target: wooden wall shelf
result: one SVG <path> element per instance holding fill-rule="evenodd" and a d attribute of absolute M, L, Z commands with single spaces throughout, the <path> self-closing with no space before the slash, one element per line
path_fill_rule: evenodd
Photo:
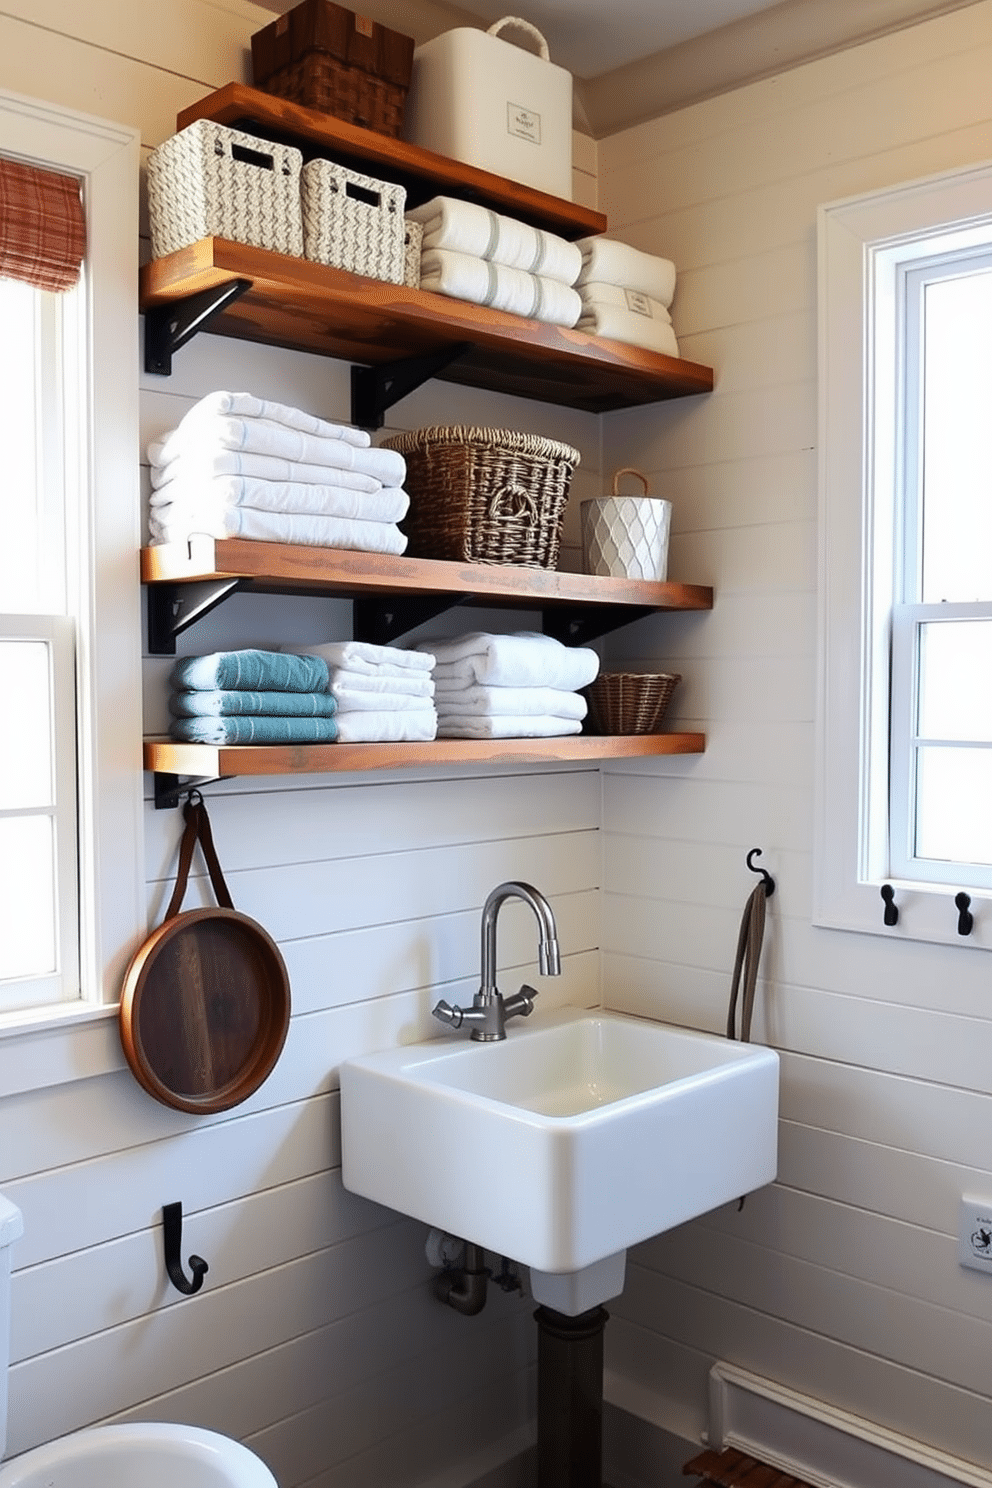
<path fill-rule="evenodd" d="M 549 325 L 405 286 L 389 284 L 316 263 L 216 238 L 207 238 L 141 268 L 140 308 L 181 307 L 194 296 L 243 282 L 247 290 L 221 308 L 208 325 L 212 332 L 321 354 L 365 365 L 382 365 L 444 352 L 459 352 L 454 361 L 435 375 L 445 380 L 599 413 L 713 390 L 712 369 L 564 327 Z"/>
<path fill-rule="evenodd" d="M 229 83 L 182 111 L 177 118 L 177 131 L 200 119 L 208 119 L 277 143 L 296 145 L 307 159 L 326 154 L 340 163 L 405 187 L 409 206 L 417 206 L 441 193 L 473 201 L 571 240 L 606 231 L 607 219 L 602 213 L 377 132 L 372 131 L 239 83 Z"/>
<path fill-rule="evenodd" d="M 706 586 L 626 580 L 522 567 L 468 564 L 201 536 L 187 544 L 153 546 L 141 550 L 141 576 L 149 597 L 149 646 L 154 652 L 174 652 L 175 637 L 235 590 L 351 598 L 355 603 L 355 636 L 381 642 L 457 603 L 542 611 L 544 630 L 570 644 L 579 644 L 655 611 L 703 611 L 712 607 L 712 589 Z M 145 741 L 145 768 L 156 773 L 156 803 L 176 804 L 180 775 L 204 779 L 243 775 L 359 771 L 456 763 L 501 764 L 599 760 L 702 752 L 705 741 L 701 732 L 619 736 L 578 735 L 559 738 L 482 741 L 438 740 L 426 743 L 238 747 L 220 748 L 154 739 Z"/>

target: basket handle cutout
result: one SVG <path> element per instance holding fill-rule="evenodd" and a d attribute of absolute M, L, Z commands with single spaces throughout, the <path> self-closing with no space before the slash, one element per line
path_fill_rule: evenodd
<path fill-rule="evenodd" d="M 345 185 L 345 194 L 365 204 L 375 207 L 379 207 L 381 200 L 381 193 L 362 187 L 351 181 L 347 181 Z"/>
<path fill-rule="evenodd" d="M 514 16 L 505 16 L 488 28 L 487 34 L 497 37 L 505 27 L 511 26 L 523 31 L 538 45 L 537 55 L 544 61 L 550 61 L 550 56 L 548 44 L 542 33 L 531 23 L 521 18 Z"/>
<path fill-rule="evenodd" d="M 270 171 L 274 170 L 274 156 L 233 143 L 231 147 L 231 158 L 236 161 Z"/>
<path fill-rule="evenodd" d="M 495 492 L 490 503 L 490 516 L 495 519 L 501 518 L 514 519 L 525 517 L 536 520 L 538 513 L 538 504 L 533 494 L 520 486 L 506 485 Z"/>
<path fill-rule="evenodd" d="M 641 481 L 643 488 L 642 494 L 646 497 L 649 493 L 649 482 L 643 473 L 632 467 L 622 467 L 615 472 L 612 482 L 612 496 L 617 497 L 619 493 L 619 482 L 623 476 L 630 475 Z"/>

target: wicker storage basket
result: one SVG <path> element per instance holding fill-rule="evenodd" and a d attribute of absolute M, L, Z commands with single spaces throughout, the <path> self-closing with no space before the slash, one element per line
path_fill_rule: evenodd
<path fill-rule="evenodd" d="M 680 674 L 646 674 L 623 672 L 604 672 L 585 691 L 589 706 L 589 715 L 595 732 L 604 735 L 643 734 L 656 732 L 676 687 L 681 680 Z"/>
<path fill-rule="evenodd" d="M 434 426 L 389 438 L 382 443 L 403 453 L 407 463 L 406 489 L 412 502 L 402 526 L 409 538 L 409 555 L 456 561 L 552 568 L 557 564 L 563 516 L 571 478 L 580 453 L 568 445 L 520 432 L 483 428 Z"/>
<path fill-rule="evenodd" d="M 305 164 L 300 174 L 305 258 L 390 283 L 403 284 L 405 269 L 405 188 L 376 180 L 328 160 L 314 159 Z"/>
<path fill-rule="evenodd" d="M 159 258 L 207 237 L 218 237 L 299 257 L 304 254 L 300 192 L 302 154 L 294 148 L 266 142 L 209 120 L 198 120 L 157 147 L 149 156 L 147 172 L 152 257 Z"/>
<path fill-rule="evenodd" d="M 416 288 L 420 287 L 423 227 L 420 223 L 407 219 L 405 223 L 404 244 L 404 282 L 407 286 Z"/>
<path fill-rule="evenodd" d="M 261 89 L 360 126 L 394 137 L 400 137 L 411 76 L 414 39 L 389 29 L 328 0 L 307 0 L 251 36 L 253 82 Z"/>

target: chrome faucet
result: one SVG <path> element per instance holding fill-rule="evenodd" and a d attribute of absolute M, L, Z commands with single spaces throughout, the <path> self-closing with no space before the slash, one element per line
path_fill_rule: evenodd
<path fill-rule="evenodd" d="M 515 995 L 504 1000 L 496 985 L 496 932 L 499 909 L 509 897 L 518 897 L 530 906 L 537 918 L 539 930 L 538 956 L 541 975 L 560 975 L 560 956 L 554 915 L 545 897 L 531 885 L 516 880 L 499 884 L 489 895 L 483 907 L 481 933 L 481 984 L 470 1009 L 453 1006 L 442 1000 L 433 1008 L 433 1016 L 455 1029 L 471 1024 L 473 1040 L 491 1042 L 506 1039 L 505 1022 L 512 1017 L 529 1015 L 533 1009 L 537 991 L 525 983 Z"/>

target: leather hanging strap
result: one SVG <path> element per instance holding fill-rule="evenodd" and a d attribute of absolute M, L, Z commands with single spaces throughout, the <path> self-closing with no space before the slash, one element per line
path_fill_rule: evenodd
<path fill-rule="evenodd" d="M 181 842 L 175 887 L 165 914 L 165 921 L 171 920 L 179 911 L 186 891 L 196 842 L 199 841 L 218 904 L 225 909 L 233 909 L 233 902 L 224 879 L 213 841 L 211 828 L 204 803 L 198 791 L 192 791 L 183 808 L 186 825 Z"/>
<path fill-rule="evenodd" d="M 749 1041 L 755 991 L 765 923 L 767 891 L 763 883 L 753 889 L 745 906 L 740 928 L 732 980 L 732 986 L 727 1023 L 727 1038 L 734 1039 L 738 1037 L 735 1026 L 737 1006 L 743 983 L 740 1041 Z"/>

